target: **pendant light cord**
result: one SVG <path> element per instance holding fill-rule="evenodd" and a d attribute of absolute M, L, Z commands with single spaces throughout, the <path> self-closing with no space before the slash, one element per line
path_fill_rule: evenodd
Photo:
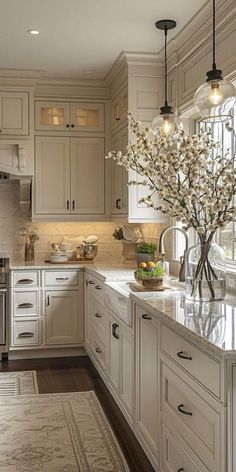
<path fill-rule="evenodd" d="M 213 0 L 213 66 L 212 64 L 213 70 L 216 70 L 216 13 L 215 0 Z"/>
<path fill-rule="evenodd" d="M 165 27 L 164 31 L 165 35 L 165 106 L 168 106 L 167 93 L 167 31 L 168 31 L 166 27 Z"/>

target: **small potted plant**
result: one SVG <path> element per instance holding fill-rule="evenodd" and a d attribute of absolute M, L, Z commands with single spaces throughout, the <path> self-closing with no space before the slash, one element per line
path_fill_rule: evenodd
<path fill-rule="evenodd" d="M 157 249 L 157 245 L 153 243 L 143 242 L 141 242 L 137 247 L 137 265 L 140 266 L 138 265 L 142 262 L 147 262 L 154 261 L 155 256 L 155 252 Z"/>

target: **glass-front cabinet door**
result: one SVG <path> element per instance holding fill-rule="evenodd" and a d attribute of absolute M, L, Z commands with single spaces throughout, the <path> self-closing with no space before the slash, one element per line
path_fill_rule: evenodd
<path fill-rule="evenodd" d="M 50 129 L 59 130 L 64 130 L 70 128 L 70 112 L 69 103 L 61 102 L 46 102 L 36 101 L 36 130 L 52 130 Z"/>
<path fill-rule="evenodd" d="M 91 131 L 104 132 L 104 105 L 97 103 L 71 103 L 70 108 L 70 126 L 72 130 L 77 131 Z"/>
<path fill-rule="evenodd" d="M 100 132 L 104 132 L 104 105 L 101 103 L 77 103 L 41 101 L 36 101 L 36 114 L 35 118 L 36 124 L 36 130 L 40 131 L 43 130 L 55 130 L 62 131 L 64 130 L 81 132 L 85 131 Z"/>

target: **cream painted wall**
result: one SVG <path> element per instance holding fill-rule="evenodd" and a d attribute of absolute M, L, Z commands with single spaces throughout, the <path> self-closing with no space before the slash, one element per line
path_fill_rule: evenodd
<path fill-rule="evenodd" d="M 21 226 L 25 226 L 30 229 L 36 229 L 40 238 L 35 247 L 36 251 L 36 261 L 43 261 L 48 258 L 50 251 L 50 242 L 62 242 L 63 235 L 72 237 L 80 235 L 87 236 L 91 234 L 96 234 L 99 239 L 99 251 L 96 260 L 98 262 L 117 263 L 122 262 L 122 246 L 121 242 L 114 240 L 112 235 L 116 222 L 96 223 L 65 223 L 49 222 L 32 223 L 26 213 L 19 206 L 19 182 L 0 181 L 0 256 L 7 256 L 16 261 L 22 261 L 24 256 L 24 244 L 21 238 L 18 234 L 18 230 Z M 147 241 L 158 242 L 159 236 L 162 229 L 163 225 L 158 225 L 148 224 L 146 225 L 140 225 L 144 236 Z"/>

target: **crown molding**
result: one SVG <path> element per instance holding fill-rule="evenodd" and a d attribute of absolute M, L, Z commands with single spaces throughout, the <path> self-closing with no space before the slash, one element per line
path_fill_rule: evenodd
<path fill-rule="evenodd" d="M 168 62 L 170 70 L 179 65 L 203 46 L 209 45 L 209 51 L 211 50 L 212 38 L 212 0 L 208 0 L 199 11 L 185 26 L 168 44 L 169 56 Z M 229 22 L 233 21 L 236 11 L 236 4 L 235 0 L 216 0 L 216 39 L 219 40 L 219 36 L 224 32 Z M 161 54 L 163 57 L 163 48 Z"/>
<path fill-rule="evenodd" d="M 122 71 L 124 69 L 131 65 L 136 66 L 144 65 L 148 66 L 150 65 L 163 66 L 163 62 L 162 59 L 158 53 L 150 53 L 136 52 L 122 51 L 121 53 L 113 64 L 105 79 L 106 83 L 109 87 L 112 83 Z"/>

